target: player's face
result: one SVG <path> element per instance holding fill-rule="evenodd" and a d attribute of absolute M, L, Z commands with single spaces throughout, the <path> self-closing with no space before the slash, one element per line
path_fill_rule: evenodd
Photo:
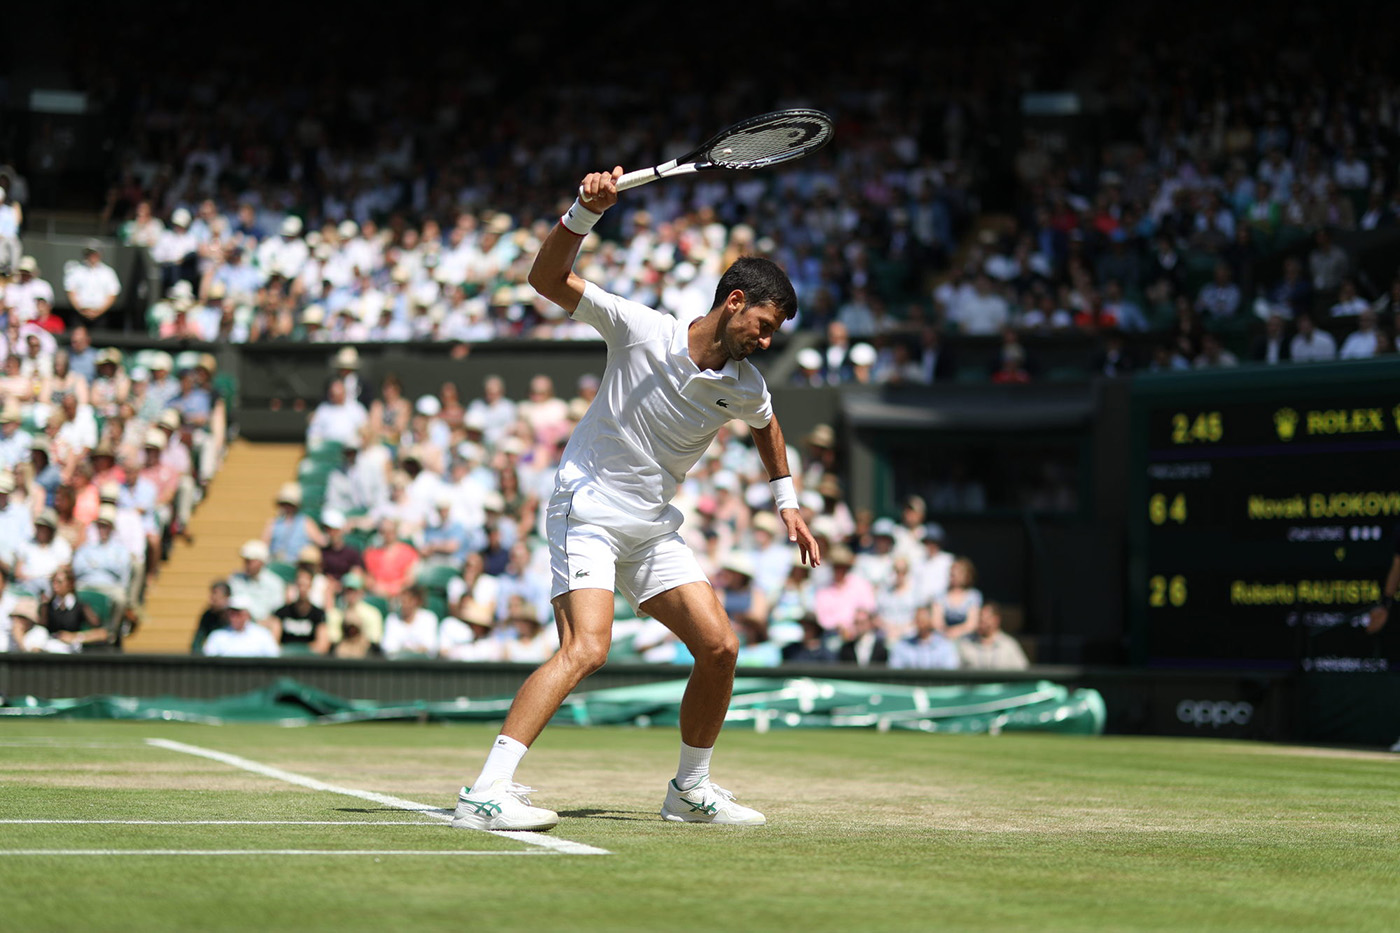
<path fill-rule="evenodd" d="M 745 359 L 756 350 L 766 350 L 771 344 L 773 336 L 780 328 L 785 319 L 783 313 L 772 303 L 747 305 L 730 319 L 726 334 L 726 343 L 731 357 L 737 360 Z"/>

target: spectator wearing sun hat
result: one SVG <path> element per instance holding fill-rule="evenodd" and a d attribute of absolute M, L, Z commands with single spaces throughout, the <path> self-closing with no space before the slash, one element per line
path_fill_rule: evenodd
<path fill-rule="evenodd" d="M 823 358 L 820 351 L 811 347 L 806 347 L 798 351 L 796 358 L 796 368 L 790 380 L 791 385 L 799 387 L 819 387 L 827 384 L 823 371 Z"/>
<path fill-rule="evenodd" d="M 326 542 L 321 549 L 321 566 L 324 573 L 333 580 L 338 581 L 357 568 L 363 568 L 363 556 L 360 550 L 346 540 L 346 530 L 348 521 L 344 513 L 337 509 L 327 508 L 322 512 L 321 523 Z"/>
<path fill-rule="evenodd" d="M 844 637 L 850 637 L 854 632 L 855 617 L 858 610 L 876 611 L 875 591 L 866 580 L 851 572 L 855 559 L 850 547 L 838 543 L 831 548 L 825 562 L 830 563 L 832 570 L 832 580 L 828 585 L 817 588 L 814 600 L 814 610 L 818 622 L 825 631 L 840 631 Z"/>
<path fill-rule="evenodd" d="M 325 544 L 325 539 L 315 520 L 301 512 L 302 492 L 299 484 L 291 482 L 283 484 L 276 498 L 277 514 L 266 523 L 262 539 L 267 546 L 271 560 L 278 563 L 295 564 L 303 548 L 312 543 L 318 547 Z"/>
<path fill-rule="evenodd" d="M 174 373 L 174 360 L 168 352 L 156 351 L 149 354 L 146 364 L 151 373 L 151 378 L 147 388 L 147 398 L 151 410 L 159 412 L 171 407 L 171 404 L 181 391 L 179 382 Z"/>
<path fill-rule="evenodd" d="M 241 599 L 255 618 L 259 620 L 266 618 L 285 602 L 286 588 L 283 579 L 268 568 L 269 550 L 263 541 L 254 539 L 245 543 L 239 551 L 243 562 L 243 569 L 230 575 L 228 583 L 235 598 Z"/>
<path fill-rule="evenodd" d="M 119 607 L 124 609 L 133 575 L 133 563 L 129 547 L 116 535 L 117 513 L 116 505 L 104 504 L 99 510 L 87 541 L 75 551 L 72 566 L 78 586 L 103 592 Z"/>

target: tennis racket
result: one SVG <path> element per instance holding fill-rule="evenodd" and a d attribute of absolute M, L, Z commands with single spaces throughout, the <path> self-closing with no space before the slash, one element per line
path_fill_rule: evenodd
<path fill-rule="evenodd" d="M 810 109 L 790 109 L 759 115 L 736 123 L 720 132 L 686 155 L 653 167 L 626 173 L 617 180 L 617 190 L 622 191 L 665 178 L 712 170 L 753 170 L 800 159 L 820 149 L 830 141 L 834 132 L 833 119 L 824 112 Z"/>

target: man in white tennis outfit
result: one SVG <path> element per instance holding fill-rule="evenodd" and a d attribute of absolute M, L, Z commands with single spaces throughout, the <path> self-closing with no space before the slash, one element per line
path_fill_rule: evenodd
<path fill-rule="evenodd" d="M 544 830 L 558 824 L 556 812 L 530 805 L 529 790 L 513 779 L 520 760 L 571 691 L 606 661 L 612 632 L 614 587 L 641 611 L 664 623 L 687 646 L 695 660 L 680 711 L 681 755 L 676 777 L 669 782 L 661 814 L 666 821 L 762 826 L 766 819 L 709 779 L 710 758 L 730 702 L 738 645 L 726 614 L 695 557 L 678 533 L 683 516 L 670 502 L 678 486 L 724 424 L 737 417 L 749 424 L 789 538 L 813 567 L 821 562 L 818 545 L 800 516 L 781 431 L 763 377 L 746 357 L 768 346 L 782 323 L 796 314 L 796 293 L 784 272 L 768 260 L 750 257 L 737 260 L 720 280 L 712 311 L 683 321 L 604 291 L 571 271 L 583 238 L 617 198 L 618 169 L 585 177 L 579 198 L 541 245 L 528 281 L 541 295 L 598 330 L 608 345 L 608 358 L 599 393 L 565 447 L 546 517 L 553 579 L 551 596 L 560 638 L 560 649 L 523 684 L 478 778 L 460 791 L 453 826 L 492 830 Z"/>

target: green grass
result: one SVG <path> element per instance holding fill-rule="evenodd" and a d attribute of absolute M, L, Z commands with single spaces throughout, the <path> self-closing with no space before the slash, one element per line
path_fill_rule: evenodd
<path fill-rule="evenodd" d="M 1166 930 L 1393 929 L 1400 925 L 1400 761 L 1395 756 L 1226 742 L 1008 734 L 993 738 L 843 731 L 729 732 L 716 755 L 715 777 L 770 817 L 768 827 L 745 829 L 667 824 L 655 815 L 677 754 L 671 730 L 550 728 L 522 767 L 520 779 L 542 789 L 535 800 L 564 816 L 554 835 L 610 850 L 609 856 L 474 857 L 441 855 L 323 856 L 0 856 L 0 928 L 7 930 L 710 930 Z M 0 819 L 394 821 L 396 825 L 276 826 L 0 824 L 0 849 L 525 850 L 518 841 L 458 830 L 364 800 L 284 784 L 216 762 L 145 745 L 145 737 L 161 737 L 227 752 L 330 782 L 448 808 L 460 783 L 472 775 L 494 730 L 475 726 L 364 725 L 294 729 L 95 722 L 0 722 Z"/>

